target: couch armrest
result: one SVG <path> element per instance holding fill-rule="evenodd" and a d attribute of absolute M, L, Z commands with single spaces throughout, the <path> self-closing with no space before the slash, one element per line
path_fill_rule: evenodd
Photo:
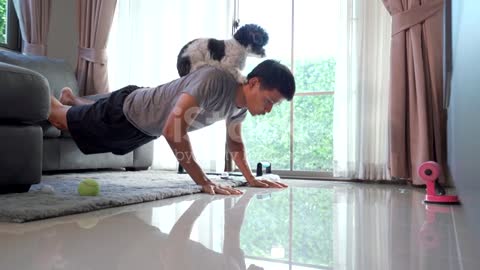
<path fill-rule="evenodd" d="M 0 62 L 0 119 L 9 122 L 15 122 L 34 123 L 48 119 L 50 104 L 50 95 L 49 84 L 46 78 L 38 73 L 31 70 Z"/>

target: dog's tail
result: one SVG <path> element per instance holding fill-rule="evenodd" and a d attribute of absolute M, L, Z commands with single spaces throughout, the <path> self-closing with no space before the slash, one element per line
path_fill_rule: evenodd
<path fill-rule="evenodd" d="M 177 60 L 177 70 L 180 77 L 182 77 L 186 75 L 190 72 L 191 67 L 191 63 L 189 58 L 187 57 L 181 57 L 179 56 Z"/>
<path fill-rule="evenodd" d="M 189 73 L 191 69 L 191 62 L 189 57 L 187 56 L 189 55 L 184 55 L 184 54 L 187 49 L 192 43 L 196 41 L 196 39 L 191 41 L 184 46 L 182 48 L 179 53 L 177 57 L 177 70 L 180 77 L 182 77 L 188 74 L 190 74 Z"/>

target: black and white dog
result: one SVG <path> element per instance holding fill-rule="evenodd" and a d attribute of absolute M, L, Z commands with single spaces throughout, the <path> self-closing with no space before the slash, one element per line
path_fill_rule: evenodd
<path fill-rule="evenodd" d="M 224 40 L 219 40 L 212 38 L 204 38 L 192 40 L 183 47 L 180 52 L 177 59 L 177 69 L 180 76 L 182 77 L 204 65 L 208 65 L 219 66 L 231 72 L 238 82 L 243 83 L 245 79 L 241 72 L 245 66 L 246 58 L 248 56 L 265 57 L 265 51 L 263 47 L 268 43 L 269 36 L 262 27 L 254 24 L 248 24 L 239 28 L 235 33 L 232 39 Z"/>

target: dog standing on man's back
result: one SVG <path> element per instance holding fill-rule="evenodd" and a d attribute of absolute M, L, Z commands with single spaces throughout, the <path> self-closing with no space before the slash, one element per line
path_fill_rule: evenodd
<path fill-rule="evenodd" d="M 265 51 L 263 47 L 268 43 L 269 36 L 262 27 L 254 24 L 248 24 L 239 28 L 235 33 L 232 39 L 224 40 L 219 40 L 212 38 L 204 38 L 192 40 L 183 47 L 180 52 L 177 59 L 177 69 L 180 76 L 182 77 L 196 70 L 203 65 L 207 65 L 219 66 L 228 70 L 236 79 L 240 83 L 246 82 L 241 72 L 245 66 L 247 56 L 265 57 Z"/>

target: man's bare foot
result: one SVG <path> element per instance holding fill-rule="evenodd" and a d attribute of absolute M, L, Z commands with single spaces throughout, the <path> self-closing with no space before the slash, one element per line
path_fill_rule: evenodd
<path fill-rule="evenodd" d="M 72 89 L 68 87 L 64 87 L 61 91 L 59 98 L 60 103 L 66 105 L 73 106 L 75 102 L 75 96 L 73 93 Z"/>
<path fill-rule="evenodd" d="M 92 100 L 76 96 L 75 95 L 72 90 L 72 89 L 68 87 L 64 87 L 61 91 L 59 98 L 60 103 L 64 105 L 73 106 L 77 106 L 93 104 L 95 102 Z"/>
<path fill-rule="evenodd" d="M 66 130 L 68 129 L 67 125 L 66 116 L 67 111 L 71 107 L 61 104 L 59 100 L 58 100 L 52 96 L 51 95 L 50 101 L 51 105 L 50 106 L 50 113 L 48 119 L 49 122 L 54 126 L 61 130 Z"/>

